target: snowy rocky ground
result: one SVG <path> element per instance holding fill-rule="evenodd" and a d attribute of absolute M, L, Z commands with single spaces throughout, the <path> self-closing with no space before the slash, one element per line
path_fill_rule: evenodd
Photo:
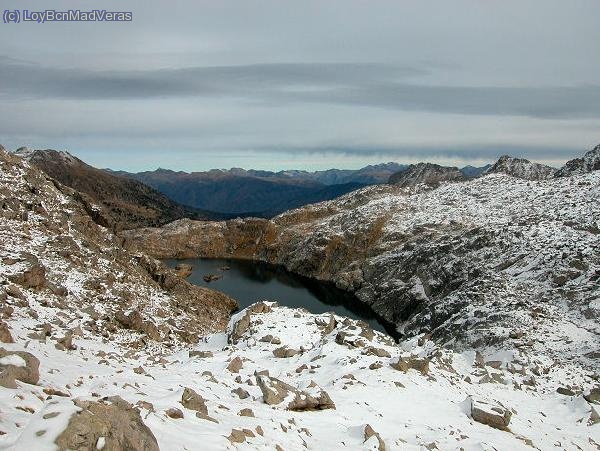
<path fill-rule="evenodd" d="M 8 350 L 24 350 L 41 358 L 40 379 L 37 385 L 19 383 L 17 389 L 0 389 L 0 404 L 2 413 L 0 446 L 15 449 L 53 449 L 77 409 L 72 399 L 88 400 L 109 405 L 114 401 L 102 399 L 116 395 L 139 409 L 142 420 L 162 450 L 231 449 L 473 449 L 477 450 L 558 449 L 599 449 L 600 439 L 597 410 L 580 395 L 556 394 L 556 388 L 566 380 L 586 385 L 591 379 L 575 367 L 553 365 L 548 359 L 542 368 L 517 352 L 476 358 L 473 352 L 458 354 L 437 348 L 431 341 L 415 339 L 396 345 L 389 338 L 354 321 L 263 304 L 258 304 L 234 316 L 226 333 L 211 334 L 192 348 L 165 354 L 149 349 L 134 351 L 114 343 L 107 343 L 88 333 L 76 339 L 77 349 L 61 352 L 51 343 L 19 337 L 19 331 L 28 329 L 26 320 L 11 324 L 18 337 L 15 344 L 4 345 Z M 115 446 L 110 431 L 89 427 L 71 440 Z M 511 419 L 504 431 L 479 422 L 487 421 L 501 428 L 507 416 Z"/>

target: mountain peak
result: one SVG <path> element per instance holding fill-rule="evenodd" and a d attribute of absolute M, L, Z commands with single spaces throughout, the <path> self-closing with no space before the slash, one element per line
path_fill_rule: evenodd
<path fill-rule="evenodd" d="M 600 170 L 600 144 L 598 144 L 580 158 L 576 158 L 567 162 L 563 167 L 556 172 L 555 177 L 561 177 L 586 173 L 597 170 Z"/>
<path fill-rule="evenodd" d="M 419 184 L 424 184 L 435 187 L 439 186 L 443 181 L 461 181 L 465 179 L 464 174 L 456 167 L 446 167 L 431 163 L 422 163 L 413 164 L 402 170 L 390 176 L 389 183 L 395 185 L 403 187 L 412 186 Z"/>
<path fill-rule="evenodd" d="M 517 158 L 507 155 L 503 155 L 493 165 L 484 172 L 484 175 L 496 173 L 503 173 L 514 177 L 531 180 L 538 180 L 547 179 L 553 176 L 555 169 L 549 166 L 538 163 L 535 163 L 523 158 Z"/>

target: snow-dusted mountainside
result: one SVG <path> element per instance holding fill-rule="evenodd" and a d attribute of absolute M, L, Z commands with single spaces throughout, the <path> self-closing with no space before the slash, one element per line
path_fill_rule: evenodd
<path fill-rule="evenodd" d="M 398 322 L 411 337 L 398 344 L 362 322 L 259 302 L 228 319 L 235 302 L 224 295 L 191 285 L 153 259 L 123 248 L 121 240 L 94 222 L 89 214 L 96 206 L 83 203 L 76 192 L 57 183 L 25 161 L 0 150 L 0 450 L 193 450 L 197 449 L 378 450 L 463 449 L 467 450 L 596 449 L 600 447 L 598 352 L 598 206 L 599 173 L 534 182 L 493 174 L 468 183 L 446 184 L 437 189 L 379 186 L 285 214 L 271 221 L 253 219 L 210 224 L 182 219 L 163 228 L 126 232 L 129 242 L 158 253 L 250 256 L 282 263 L 299 272 L 327 279 L 352 290 L 383 313 L 408 303 L 413 312 Z"/>
<path fill-rule="evenodd" d="M 532 181 L 501 174 L 491 174 L 468 182 L 445 184 L 433 190 L 420 186 L 408 189 L 391 186 L 370 187 L 330 201 L 289 212 L 269 221 L 255 219 L 216 223 L 178 221 L 162 228 L 127 232 L 126 239 L 156 257 L 227 257 L 252 258 L 280 264 L 297 273 L 335 282 L 338 287 L 354 292 L 359 299 L 408 336 L 429 332 L 436 342 L 450 345 L 457 349 L 477 348 L 490 349 L 525 347 L 561 360 L 574 358 L 587 368 L 597 368 L 600 349 L 600 286 L 600 171 L 579 176 Z"/>
<path fill-rule="evenodd" d="M 486 170 L 483 174 L 503 173 L 515 177 L 531 180 L 538 180 L 547 179 L 553 176 L 556 171 L 555 169 L 549 166 L 532 162 L 526 159 L 511 157 L 507 155 L 499 157 L 499 160 Z"/>
<path fill-rule="evenodd" d="M 562 168 L 558 170 L 555 176 L 560 177 L 586 173 L 597 170 L 600 170 L 600 144 L 585 154 L 582 158 L 578 158 L 568 161 Z"/>
<path fill-rule="evenodd" d="M 390 176 L 388 183 L 402 187 L 414 186 L 418 184 L 425 184 L 434 187 L 439 186 L 442 182 L 453 181 L 462 181 L 466 179 L 465 175 L 457 167 L 446 167 L 430 163 L 420 163 L 410 166 Z"/>

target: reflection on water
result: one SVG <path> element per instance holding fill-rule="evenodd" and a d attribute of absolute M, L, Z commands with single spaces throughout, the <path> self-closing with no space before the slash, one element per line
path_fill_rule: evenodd
<path fill-rule="evenodd" d="M 225 259 L 188 259 L 184 260 L 165 260 L 167 266 L 174 267 L 180 263 L 186 263 L 192 265 L 193 271 L 188 281 L 197 285 L 209 287 L 223 292 L 238 300 L 241 309 L 261 300 L 277 301 L 281 305 L 292 307 L 303 307 L 313 313 L 333 312 L 337 314 L 365 321 L 374 329 L 386 332 L 386 327 L 379 321 L 374 313 L 351 294 L 336 288 L 333 284 L 317 281 L 288 272 L 282 267 L 254 261 Z M 223 277 L 209 283 L 204 281 L 203 277 L 210 274 L 215 274 Z M 388 327 L 387 330 L 391 335 L 394 331 Z M 230 267 L 225 271 L 223 267 Z"/>

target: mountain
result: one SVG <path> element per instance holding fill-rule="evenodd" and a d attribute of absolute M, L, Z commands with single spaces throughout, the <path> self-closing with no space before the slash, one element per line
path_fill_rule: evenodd
<path fill-rule="evenodd" d="M 51 177 L 59 182 L 76 190 L 84 195 L 89 204 L 98 205 L 99 209 L 95 213 L 96 220 L 103 225 L 118 229 L 127 229 L 139 227 L 160 225 L 186 217 L 205 220 L 226 219 L 225 215 L 198 210 L 178 204 L 156 190 L 140 182 L 120 177 L 103 170 L 95 168 L 66 152 L 61 152 L 54 150 L 31 150 L 24 148 L 19 148 L 15 154 L 26 159 Z"/>
<path fill-rule="evenodd" d="M 592 206 L 598 194 L 598 173 L 542 181 L 532 188 L 524 181 L 495 173 L 470 182 L 446 184 L 426 192 L 383 185 L 365 188 L 332 201 L 295 210 L 269 221 L 254 218 L 223 223 L 180 220 L 160 228 L 122 232 L 127 238 L 156 236 L 190 238 L 186 253 L 211 246 L 212 251 L 274 259 L 302 271 L 347 284 L 378 310 L 391 302 L 412 304 L 403 340 L 399 343 L 359 321 L 329 314 L 313 315 L 305 309 L 279 307 L 275 302 L 259 302 L 227 319 L 235 301 L 215 291 L 193 286 L 152 258 L 123 248 L 121 239 L 95 223 L 76 191 L 57 182 L 26 161 L 0 148 L 0 387 L 2 444 L 11 449 L 145 450 L 201 449 L 516 449 L 553 449 L 558 443 L 585 450 L 599 442 L 597 429 L 600 392 L 594 362 L 598 347 L 597 256 L 589 227 L 599 219 Z M 180 252 L 183 241 L 156 242 L 157 248 Z M 454 352 L 464 335 L 476 339 L 465 352 Z M 195 234 L 201 224 L 210 235 Z"/>
<path fill-rule="evenodd" d="M 569 161 L 560 169 L 556 172 L 555 177 L 561 177 L 586 173 L 600 169 L 600 144 L 590 150 L 581 158 L 577 158 Z"/>
<path fill-rule="evenodd" d="M 393 185 L 381 185 L 363 188 L 333 200 L 287 212 L 270 220 L 237 220 L 226 224 L 179 221 L 160 228 L 127 232 L 123 235 L 129 244 L 156 257 L 213 257 L 254 259 L 285 266 L 288 270 L 310 277 L 334 282 L 338 287 L 350 291 L 408 338 L 426 332 L 437 342 L 458 349 L 509 349 L 518 342 L 509 337 L 509 333 L 533 341 L 553 342 L 552 349 L 539 347 L 547 357 L 561 359 L 568 357 L 589 368 L 594 367 L 595 352 L 600 349 L 599 311 L 591 301 L 600 296 L 597 270 L 600 266 L 600 255 L 597 251 L 600 217 L 597 200 L 600 195 L 600 171 L 578 176 L 544 179 L 533 185 L 527 179 L 515 178 L 503 173 L 492 173 L 466 182 L 443 184 L 435 190 L 406 189 Z M 559 334 L 550 340 L 546 334 Z"/>
<path fill-rule="evenodd" d="M 395 185 L 402 187 L 415 186 L 419 184 L 425 184 L 434 187 L 439 186 L 442 182 L 449 181 L 462 181 L 466 179 L 465 175 L 457 167 L 444 167 L 436 164 L 428 163 L 419 163 L 408 167 L 392 175 L 389 179 L 389 184 Z"/>
<path fill-rule="evenodd" d="M 500 157 L 498 161 L 488 168 L 483 174 L 503 173 L 511 176 L 529 180 L 541 180 L 551 178 L 556 171 L 556 169 L 546 165 L 531 162 L 528 160 L 519 158 L 515 158 L 505 155 Z"/>
<path fill-rule="evenodd" d="M 270 217 L 290 209 L 310 203 L 329 200 L 365 185 L 355 182 L 327 185 L 316 180 L 302 171 L 282 172 L 277 173 L 266 171 L 247 170 L 234 168 L 230 170 L 216 170 L 190 173 L 161 169 L 133 174 L 121 172 L 113 172 L 113 174 L 137 180 L 154 188 L 179 203 L 206 210 L 214 211 L 230 215 Z M 363 173 L 359 178 L 364 178 L 368 176 Z M 369 177 L 374 177 L 373 172 L 369 172 Z"/>

